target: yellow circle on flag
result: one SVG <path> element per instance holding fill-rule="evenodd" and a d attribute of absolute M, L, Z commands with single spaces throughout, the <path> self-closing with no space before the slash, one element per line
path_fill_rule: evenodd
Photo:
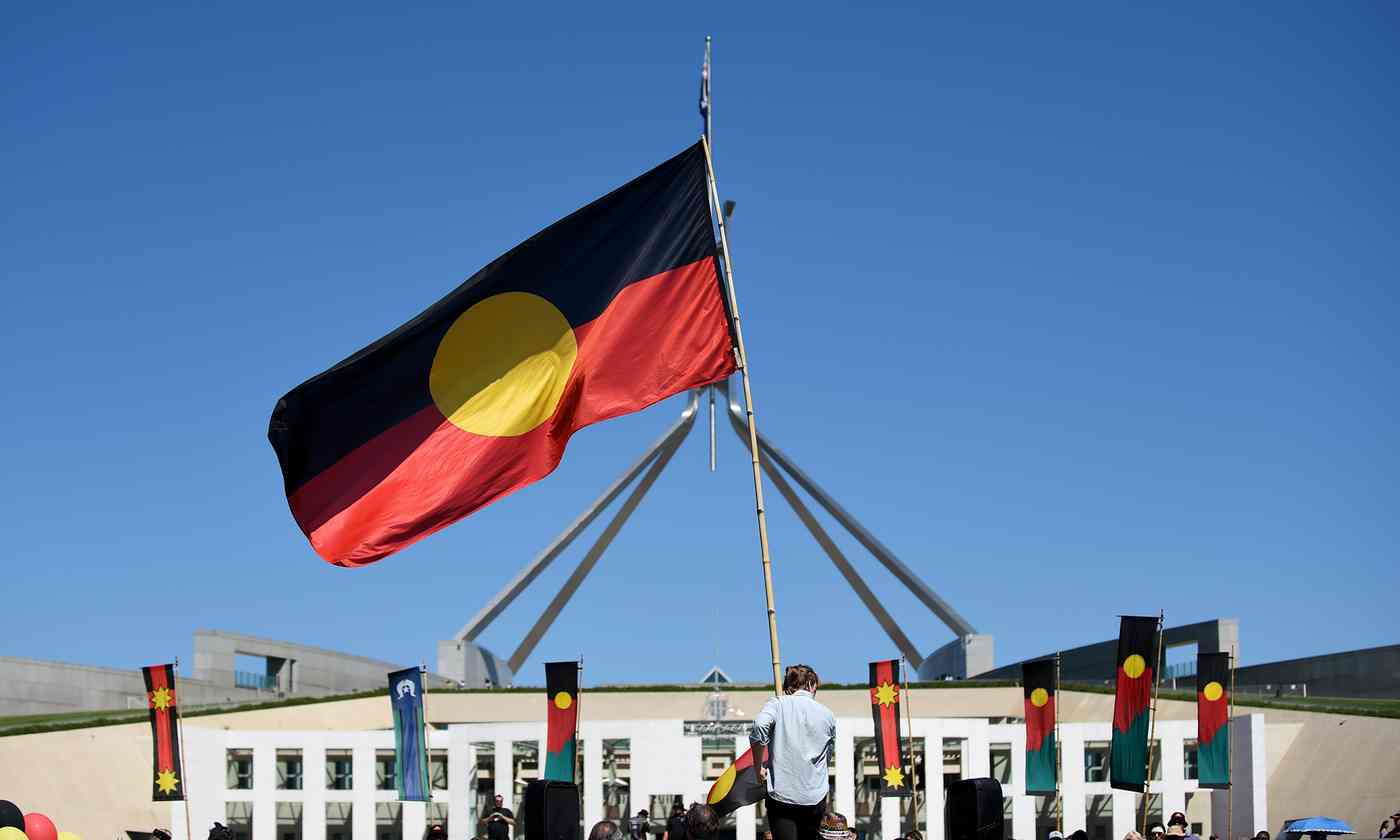
<path fill-rule="evenodd" d="M 1043 688 L 1037 688 L 1032 691 L 1030 698 L 1032 705 L 1038 708 L 1043 707 L 1047 704 L 1049 697 L 1048 692 Z"/>
<path fill-rule="evenodd" d="M 1223 688 L 1219 682 L 1215 681 L 1210 681 L 1204 688 L 1203 693 L 1206 699 L 1213 702 L 1219 700 L 1223 694 Z"/>
<path fill-rule="evenodd" d="M 1122 666 L 1124 672 L 1129 678 L 1136 679 L 1142 675 L 1147 667 L 1144 658 L 1138 654 L 1132 654 L 1125 659 Z"/>
<path fill-rule="evenodd" d="M 556 693 L 554 699 L 554 704 L 561 710 L 570 708 L 572 704 L 572 698 L 569 693 L 563 691 Z"/>
<path fill-rule="evenodd" d="M 471 306 L 453 322 L 437 348 L 429 374 L 429 388 L 435 405 L 451 423 L 469 433 L 498 437 L 521 435 L 539 426 L 554 414 L 577 358 L 578 344 L 568 320 L 552 303 L 537 295 L 524 292 L 506 292 L 489 297 Z"/>
<path fill-rule="evenodd" d="M 707 798 L 708 804 L 713 805 L 723 800 L 729 793 L 737 777 L 737 771 L 735 765 L 731 764 L 722 775 L 714 784 Z"/>
<path fill-rule="evenodd" d="M 5 827 L 0 827 L 0 840 L 28 840 L 27 836 L 21 829 L 13 827 L 7 826 Z"/>

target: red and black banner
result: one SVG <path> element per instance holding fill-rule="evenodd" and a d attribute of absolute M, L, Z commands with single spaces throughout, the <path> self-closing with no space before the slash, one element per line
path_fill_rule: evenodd
<path fill-rule="evenodd" d="M 1156 681 L 1155 669 L 1159 647 L 1159 617 L 1122 616 L 1117 656 L 1115 706 L 1110 754 L 1110 786 L 1117 789 L 1142 792 L 1146 784 L 1150 713 Z"/>
<path fill-rule="evenodd" d="M 142 671 L 145 683 L 153 746 L 153 801 L 185 800 L 185 792 L 181 759 L 174 666 L 169 664 L 144 667 Z"/>
<path fill-rule="evenodd" d="M 1198 737 L 1198 783 L 1201 788 L 1222 789 L 1230 787 L 1230 773 L 1229 728 L 1231 656 L 1229 652 L 1198 653 L 1197 671 Z"/>
<path fill-rule="evenodd" d="M 1025 789 L 1026 793 L 1053 794 L 1057 791 L 1058 769 L 1056 736 L 1056 659 L 1043 659 L 1022 664 L 1026 733 L 1026 764 Z"/>
<path fill-rule="evenodd" d="M 880 795 L 887 796 L 909 793 L 902 762 L 900 731 L 900 703 L 899 664 L 897 660 L 886 660 L 869 663 L 869 687 L 872 716 L 880 777 Z"/>
<path fill-rule="evenodd" d="M 337 566 L 359 566 L 377 561 L 554 471 L 573 432 L 590 424 L 639 410 L 673 394 L 723 379 L 736 369 L 727 302 L 717 269 L 703 148 L 697 145 L 552 225 L 489 264 L 413 320 L 289 392 L 275 405 L 268 437 L 278 457 L 291 513 L 319 555 Z"/>
<path fill-rule="evenodd" d="M 546 663 L 547 725 L 546 752 L 544 771 L 544 779 L 572 783 L 576 781 L 576 741 L 579 691 L 578 678 L 578 663 L 574 661 Z"/>
<path fill-rule="evenodd" d="M 754 763 L 753 746 L 735 760 L 712 786 L 705 801 L 722 817 L 748 805 L 756 804 L 766 796 L 766 785 L 759 779 Z"/>

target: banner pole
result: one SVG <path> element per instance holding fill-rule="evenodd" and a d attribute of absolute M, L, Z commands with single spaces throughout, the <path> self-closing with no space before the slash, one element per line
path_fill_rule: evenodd
<path fill-rule="evenodd" d="M 182 709 L 183 703 L 178 685 L 178 675 L 179 659 L 177 655 L 172 670 L 172 678 L 175 685 L 175 703 L 180 745 L 180 760 L 181 786 L 183 798 L 182 803 L 185 818 L 187 834 L 187 840 L 194 840 L 192 833 L 191 820 L 189 810 L 189 795 L 185 765 L 185 754 L 187 746 L 183 730 L 183 720 Z"/>
<path fill-rule="evenodd" d="M 912 723 L 912 696 L 909 692 L 908 683 L 904 668 L 905 658 L 900 656 L 900 670 L 909 744 L 910 769 L 911 777 L 911 806 L 909 822 L 909 830 L 917 830 L 918 824 L 919 795 L 918 791 L 917 758 L 915 748 L 915 741 Z M 927 744 L 925 751 L 927 753 Z"/>
<path fill-rule="evenodd" d="M 1151 782 L 1151 766 L 1154 749 L 1156 714 L 1162 657 L 1163 637 L 1164 611 L 1159 610 L 1159 617 L 1157 625 L 1157 645 L 1156 662 L 1153 673 L 1153 690 L 1150 708 L 1149 739 L 1145 772 L 1144 789 L 1141 813 L 1141 833 L 1143 837 L 1147 837 L 1147 828 L 1146 824 Z"/>
<path fill-rule="evenodd" d="M 420 661 L 419 672 L 422 685 L 422 695 L 421 699 L 423 711 L 420 722 L 421 730 L 420 734 L 423 753 L 422 770 L 419 778 L 425 783 L 423 786 L 424 794 L 427 798 L 425 801 L 431 804 L 432 798 L 432 748 L 429 740 L 431 731 L 428 721 L 426 697 L 429 687 L 427 676 L 428 672 L 425 662 Z"/>
<path fill-rule="evenodd" d="M 1061 699 L 1060 684 L 1061 653 L 1057 651 L 1055 659 L 1055 728 L 1054 732 L 1056 755 L 1056 795 L 1057 829 L 1063 834 L 1064 823 L 1061 770 L 1062 764 L 1062 743 L 1060 737 Z"/>
<path fill-rule="evenodd" d="M 1235 697 L 1235 647 L 1232 643 L 1230 654 L 1230 690 L 1229 709 L 1227 715 L 1228 728 L 1227 733 L 1227 761 L 1228 769 L 1226 782 L 1227 788 L 1227 815 L 1226 840 L 1230 840 L 1234 836 L 1232 816 L 1233 784 L 1233 712 Z"/>
<path fill-rule="evenodd" d="M 772 570 L 765 508 L 763 497 L 759 449 L 748 362 L 732 273 L 732 264 L 725 223 L 719 196 L 708 140 L 702 136 L 711 202 L 716 211 L 724 266 L 723 279 L 729 300 L 734 326 L 737 362 L 742 376 L 751 457 L 766 605 L 775 695 L 782 695 L 781 663 L 772 578 Z"/>

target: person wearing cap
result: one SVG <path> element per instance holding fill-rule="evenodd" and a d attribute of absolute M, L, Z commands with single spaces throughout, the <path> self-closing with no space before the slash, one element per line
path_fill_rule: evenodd
<path fill-rule="evenodd" d="M 1190 831 L 1185 812 L 1177 811 L 1172 813 L 1167 823 L 1167 836 L 1174 838 L 1186 838 L 1186 840 L 1200 840 L 1199 837 Z"/>
<path fill-rule="evenodd" d="M 815 671 L 808 665 L 794 665 L 787 668 L 783 682 L 783 695 L 769 700 L 755 718 L 748 737 L 754 755 L 765 757 L 756 764 L 757 776 L 765 784 L 768 822 L 776 840 L 815 840 L 825 815 L 829 781 L 828 760 L 833 753 L 836 730 L 834 714 L 814 698 L 821 681 Z"/>
<path fill-rule="evenodd" d="M 1165 836 L 1165 829 L 1160 823 L 1149 826 L 1148 835 L 1149 840 L 1164 840 Z"/>
<path fill-rule="evenodd" d="M 1057 830 L 1051 830 L 1047 836 L 1047 840 L 1064 840 L 1064 836 L 1063 833 Z"/>
<path fill-rule="evenodd" d="M 631 840 L 646 840 L 649 833 L 649 811 L 646 809 L 641 809 L 637 813 L 630 821 L 629 827 Z"/>
<path fill-rule="evenodd" d="M 820 821 L 817 833 L 820 840 L 854 840 L 855 834 L 849 827 L 846 817 L 842 814 L 835 812 L 831 812 L 824 815 Z"/>

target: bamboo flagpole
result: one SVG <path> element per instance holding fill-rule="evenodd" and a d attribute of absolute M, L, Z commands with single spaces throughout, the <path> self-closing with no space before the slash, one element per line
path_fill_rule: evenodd
<path fill-rule="evenodd" d="M 1056 795 L 1057 829 L 1063 835 L 1064 823 L 1062 788 L 1062 776 L 1063 748 L 1060 736 L 1060 723 L 1061 713 L 1063 708 L 1060 683 L 1061 653 L 1057 651 L 1055 659 L 1055 727 L 1054 733 L 1056 756 Z"/>
<path fill-rule="evenodd" d="M 1145 772 L 1143 799 L 1141 811 L 1141 836 L 1147 837 L 1146 823 L 1151 784 L 1151 767 L 1154 750 L 1156 714 L 1162 661 L 1164 612 L 1160 610 L 1157 625 L 1157 647 L 1156 662 L 1153 673 L 1153 690 L 1150 708 L 1149 739 Z"/>
<path fill-rule="evenodd" d="M 186 770 L 185 754 L 187 745 L 183 730 L 183 717 L 182 712 L 183 700 L 178 684 L 179 659 L 177 655 L 172 670 L 172 679 L 174 683 L 175 695 L 175 704 L 180 746 L 180 758 L 181 788 L 183 796 L 182 805 L 185 818 L 187 840 L 194 840 L 192 832 L 189 804 L 188 778 Z"/>
<path fill-rule="evenodd" d="M 1229 709 L 1227 715 L 1227 762 L 1229 769 L 1227 776 L 1227 805 L 1226 840 L 1230 840 L 1234 836 L 1232 814 L 1233 788 L 1233 741 L 1234 732 L 1233 711 L 1235 699 L 1235 647 L 1232 643 L 1230 654 L 1230 688 Z"/>
<path fill-rule="evenodd" d="M 723 277 L 733 319 L 736 345 L 736 359 L 742 378 L 750 447 L 769 635 L 775 695 L 782 695 L 781 663 L 772 578 L 772 569 L 762 485 L 759 449 L 748 362 L 737 299 L 732 273 L 732 259 L 708 139 L 702 136 L 702 144 L 705 153 L 709 191 L 718 224 L 723 261 Z"/>
<path fill-rule="evenodd" d="M 911 806 L 910 810 L 909 825 L 910 830 L 917 830 L 918 824 L 919 797 L 918 790 L 917 759 L 912 722 L 911 695 L 909 691 L 907 678 L 904 669 L 904 657 L 900 657 L 900 667 L 903 697 L 906 719 L 907 736 L 909 741 Z M 927 744 L 924 752 L 927 754 Z"/>

